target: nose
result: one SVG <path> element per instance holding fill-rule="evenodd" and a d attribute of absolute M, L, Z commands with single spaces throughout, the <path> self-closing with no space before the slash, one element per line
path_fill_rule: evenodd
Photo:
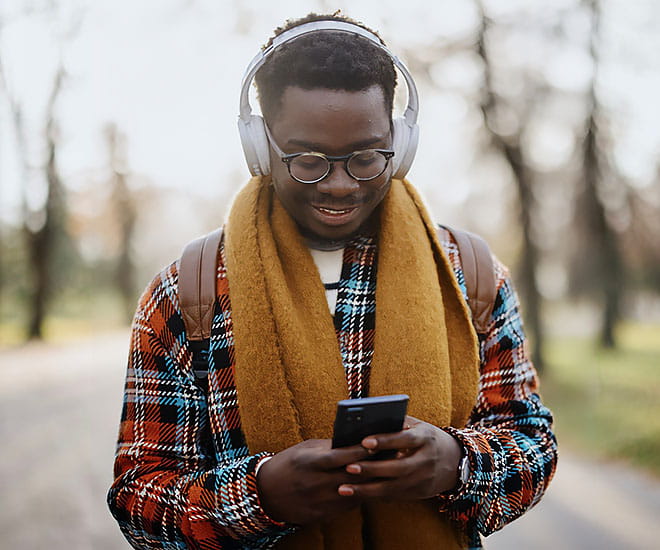
<path fill-rule="evenodd" d="M 320 182 L 316 184 L 318 191 L 336 198 L 342 198 L 350 195 L 359 189 L 359 182 L 349 175 L 340 162 L 334 163 L 330 172 L 327 177 Z"/>

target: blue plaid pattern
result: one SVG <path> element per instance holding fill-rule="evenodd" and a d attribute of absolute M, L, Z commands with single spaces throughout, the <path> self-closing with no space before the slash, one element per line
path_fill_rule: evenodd
<path fill-rule="evenodd" d="M 165 269 L 146 290 L 135 317 L 115 468 L 115 480 L 108 494 L 108 504 L 128 541 L 136 548 L 159 549 L 171 548 L 244 549 L 270 548 L 292 529 L 268 518 L 258 500 L 255 469 L 266 454 L 250 456 L 242 433 L 233 374 L 234 346 L 229 291 L 222 249 L 218 269 L 218 290 L 209 349 L 208 394 L 195 385 L 191 355 L 178 305 L 176 264 Z M 467 429 L 446 428 L 466 446 L 471 466 L 471 478 L 459 493 L 438 497 L 439 513 L 446 513 L 464 528 L 473 548 L 481 548 L 481 535 L 487 535 L 518 517 L 539 500 L 554 473 L 557 457 L 551 414 L 538 399 L 536 372 L 526 356 L 518 303 L 507 271 L 496 261 L 497 297 L 489 330 L 480 343 L 481 365 L 479 390 Z M 372 237 L 359 237 L 346 248 L 334 322 L 351 397 L 368 396 L 369 368 L 373 351 L 377 249 Z M 464 295 L 465 285 L 456 243 L 443 242 Z"/>
<path fill-rule="evenodd" d="M 374 351 L 375 325 L 375 299 L 377 262 L 374 238 L 360 237 L 355 242 L 355 246 L 348 246 L 344 253 L 343 265 L 334 317 L 334 325 L 339 343 L 351 399 L 368 396 L 369 371 Z"/>

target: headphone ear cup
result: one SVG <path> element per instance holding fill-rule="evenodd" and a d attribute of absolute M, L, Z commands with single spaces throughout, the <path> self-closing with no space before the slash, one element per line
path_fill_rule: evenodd
<path fill-rule="evenodd" d="M 419 130 L 417 123 L 410 127 L 402 116 L 393 120 L 393 149 L 395 153 L 393 160 L 393 178 L 398 179 L 403 179 L 409 170 L 415 157 L 418 142 Z"/>
<path fill-rule="evenodd" d="M 239 117 L 238 124 L 240 137 L 246 161 L 248 165 L 250 172 L 253 176 L 270 174 L 270 166 L 269 145 L 264 126 L 264 122 L 262 116 L 251 115 L 247 121 Z"/>

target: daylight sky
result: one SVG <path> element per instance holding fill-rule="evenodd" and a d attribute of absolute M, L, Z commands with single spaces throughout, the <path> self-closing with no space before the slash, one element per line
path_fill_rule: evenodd
<path fill-rule="evenodd" d="M 478 21 L 474 5 L 466 0 L 327 1 L 307 2 L 292 0 L 254 2 L 198 0 L 59 0 L 60 11 L 22 15 L 26 7 L 50 3 L 42 1 L 0 0 L 0 53 L 11 94 L 20 101 L 26 116 L 27 139 L 33 165 L 30 198 L 36 205 L 41 200 L 38 167 L 43 157 L 43 110 L 59 58 L 63 59 L 68 76 L 56 110 L 61 135 L 60 168 L 67 185 L 74 188 L 85 184 L 108 165 L 102 128 L 113 121 L 126 136 L 130 169 L 146 176 L 156 185 L 202 195 L 215 193 L 219 186 L 238 187 L 248 177 L 236 127 L 241 76 L 247 64 L 274 28 L 290 17 L 338 9 L 378 29 L 395 53 L 425 47 L 434 40 L 451 42 L 471 35 Z M 660 4 L 648 0 L 605 2 L 604 35 L 608 37 L 607 53 L 614 62 L 601 75 L 600 91 L 619 114 L 617 157 L 625 174 L 644 186 L 654 177 L 660 148 L 660 67 L 657 54 L 660 50 Z M 439 186 L 445 201 L 459 205 L 469 191 L 470 144 L 462 130 L 470 119 L 467 103 L 456 89 L 480 84 L 474 66 L 457 58 L 438 65 L 437 77 L 449 86 L 445 90 L 420 83 L 420 148 L 409 178 L 425 191 Z M 15 222 L 19 211 L 22 175 L 7 98 L 0 88 L 0 217 Z M 524 51 L 539 58 L 560 85 L 578 87 L 588 84 L 589 65 L 585 52 L 565 51 L 546 59 L 539 50 L 520 42 L 515 46 L 517 55 Z M 553 0 L 551 9 L 541 0 L 504 0 L 485 3 L 493 17 L 512 19 L 532 10 L 536 17 L 577 3 L 572 0 Z M 535 155 L 541 159 L 566 153 L 566 135 L 549 127 L 539 133 Z M 589 31 L 583 17 L 573 24 L 576 40 Z"/>

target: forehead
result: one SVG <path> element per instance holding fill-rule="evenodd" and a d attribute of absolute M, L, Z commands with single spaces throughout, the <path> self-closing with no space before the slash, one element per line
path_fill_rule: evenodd
<path fill-rule="evenodd" d="M 353 139 L 366 139 L 376 136 L 388 136 L 390 120 L 385 104 L 384 94 L 380 86 L 373 86 L 364 90 L 357 91 L 337 90 L 321 88 L 307 89 L 291 86 L 286 88 L 282 96 L 279 108 L 273 121 L 269 121 L 271 130 L 281 139 L 308 139 L 315 143 L 335 143 L 343 137 Z"/>

